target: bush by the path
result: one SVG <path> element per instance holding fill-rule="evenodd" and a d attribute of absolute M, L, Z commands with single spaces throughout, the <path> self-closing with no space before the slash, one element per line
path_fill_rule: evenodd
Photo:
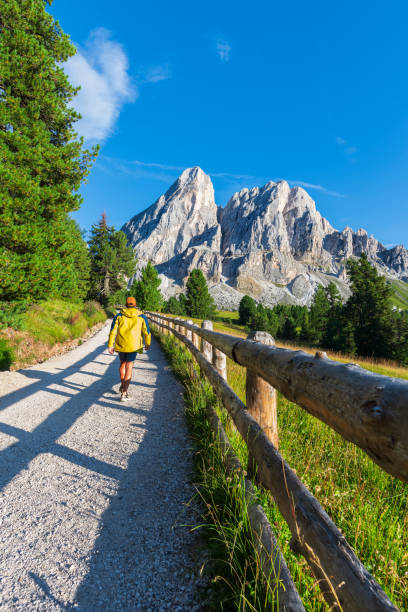
<path fill-rule="evenodd" d="M 0 370 L 10 369 L 13 364 L 21 366 L 44 360 L 50 355 L 50 350 L 55 344 L 78 339 L 90 328 L 96 324 L 105 320 L 107 315 L 98 302 L 69 302 L 58 299 L 53 299 L 35 304 L 20 303 L 16 302 L 3 309 L 0 321 Z"/>
<path fill-rule="evenodd" d="M 14 353 L 8 344 L 6 340 L 0 338 L 0 371 L 5 370 L 9 370 L 14 360 Z"/>

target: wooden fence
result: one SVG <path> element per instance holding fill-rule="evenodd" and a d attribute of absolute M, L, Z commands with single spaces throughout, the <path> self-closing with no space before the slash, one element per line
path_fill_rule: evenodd
<path fill-rule="evenodd" d="M 256 472 L 260 483 L 270 491 L 292 534 L 291 548 L 304 556 L 317 579 L 325 599 L 334 609 L 357 612 L 375 612 L 397 610 L 382 589 L 356 556 L 341 532 L 279 453 L 276 411 L 276 390 L 361 448 L 383 469 L 403 481 L 408 482 L 408 381 L 373 374 L 353 364 L 342 364 L 328 359 L 325 353 L 318 351 L 315 356 L 299 351 L 277 348 L 268 334 L 258 332 L 247 340 L 212 331 L 212 322 L 204 321 L 201 328 L 188 321 L 164 316 L 158 313 L 146 313 L 161 333 L 171 333 L 186 345 L 209 381 L 248 446 L 248 473 Z M 304 610 L 303 606 L 292 581 L 270 526 L 264 516 L 251 523 L 264 557 L 264 569 L 277 584 L 280 610 Z M 236 395 L 227 382 L 226 356 L 247 369 L 246 405 Z M 215 414 L 208 414 L 222 444 L 227 449 L 228 441 Z M 253 505 L 254 496 L 252 485 L 246 484 L 247 497 Z M 241 469 L 234 458 L 235 469 Z"/>

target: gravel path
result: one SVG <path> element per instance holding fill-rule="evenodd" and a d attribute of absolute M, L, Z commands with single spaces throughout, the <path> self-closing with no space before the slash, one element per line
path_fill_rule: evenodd
<path fill-rule="evenodd" d="M 86 343 L 66 354 L 25 370 L 0 374 L 0 609 L 21 611 L 94 610 L 114 611 L 151 610 L 204 610 L 198 602 L 202 584 L 199 573 L 203 553 L 196 534 L 187 527 L 199 521 L 194 504 L 188 504 L 194 494 L 191 471 L 191 455 L 183 413 L 182 387 L 175 380 L 154 338 L 150 351 L 137 358 L 129 391 L 134 399 L 126 404 L 118 401 L 118 358 L 110 356 L 106 350 L 108 328 L 105 327 Z"/>

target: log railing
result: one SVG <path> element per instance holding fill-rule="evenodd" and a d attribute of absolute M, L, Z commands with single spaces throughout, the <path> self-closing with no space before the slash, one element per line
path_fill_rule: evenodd
<path fill-rule="evenodd" d="M 318 352 L 314 357 L 304 352 L 278 348 L 263 335 L 246 340 L 212 331 L 210 322 L 203 323 L 202 329 L 189 321 L 167 317 L 157 313 L 146 313 L 162 333 L 172 333 L 187 346 L 228 412 L 248 447 L 249 470 L 257 469 L 256 477 L 263 486 L 269 489 L 292 534 L 291 548 L 304 556 L 317 579 L 325 598 L 334 609 L 362 612 L 388 611 L 397 610 L 378 584 L 356 556 L 345 538 L 315 498 L 304 485 L 277 450 L 278 436 L 276 421 L 276 389 L 362 449 L 385 470 L 404 481 L 408 481 L 408 381 L 372 374 L 353 364 L 342 364 L 331 360 L 323 353 Z M 226 356 L 247 369 L 247 406 L 242 402 L 227 383 Z M 283 603 L 279 607 L 283 610 L 301 609 Z"/>

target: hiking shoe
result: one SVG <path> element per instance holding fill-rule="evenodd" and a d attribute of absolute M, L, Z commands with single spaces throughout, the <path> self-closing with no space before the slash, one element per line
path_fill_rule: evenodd
<path fill-rule="evenodd" d="M 123 402 L 129 401 L 130 398 L 126 395 L 128 394 L 122 393 L 121 396 L 120 401 Z"/>

